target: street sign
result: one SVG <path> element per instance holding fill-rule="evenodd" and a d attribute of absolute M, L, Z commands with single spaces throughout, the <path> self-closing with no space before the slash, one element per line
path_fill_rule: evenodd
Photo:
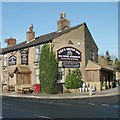
<path fill-rule="evenodd" d="M 9 66 L 14 65 L 16 65 L 16 56 L 10 56 L 8 62 L 9 62 Z"/>
<path fill-rule="evenodd" d="M 62 67 L 65 68 L 79 68 L 80 67 L 80 63 L 78 62 L 62 62 Z"/>
<path fill-rule="evenodd" d="M 75 48 L 71 47 L 64 47 L 60 49 L 57 51 L 57 56 L 59 61 L 81 61 L 81 52 Z"/>
<path fill-rule="evenodd" d="M 21 64 L 22 64 L 28 65 L 28 52 L 25 50 L 20 51 L 21 53 Z"/>

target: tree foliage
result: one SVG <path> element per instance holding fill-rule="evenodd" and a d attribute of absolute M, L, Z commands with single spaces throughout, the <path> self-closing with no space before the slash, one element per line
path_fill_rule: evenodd
<path fill-rule="evenodd" d="M 118 58 L 115 59 L 115 64 L 116 70 L 120 71 L 120 60 L 119 62 Z"/>
<path fill-rule="evenodd" d="M 49 44 L 46 44 L 42 46 L 40 60 L 39 66 L 40 68 L 39 67 L 40 71 L 40 80 L 41 88 L 41 92 L 52 94 L 52 93 L 56 93 L 56 86 L 57 70 L 58 70 L 57 65 L 58 67 L 57 62 L 55 58 L 55 55 L 53 51 L 53 50 L 52 46 L 51 48 Z"/>
<path fill-rule="evenodd" d="M 66 74 L 65 87 L 68 89 L 74 89 L 78 88 L 82 86 L 81 75 L 81 73 L 79 69 L 78 69 L 71 71 L 70 69 L 67 75 Z"/>
<path fill-rule="evenodd" d="M 111 57 L 108 50 L 107 52 L 106 50 L 105 57 L 109 63 L 109 60 L 110 62 Z"/>

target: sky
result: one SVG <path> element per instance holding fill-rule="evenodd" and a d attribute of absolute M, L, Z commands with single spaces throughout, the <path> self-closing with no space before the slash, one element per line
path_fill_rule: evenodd
<path fill-rule="evenodd" d="M 116 2 L 2 2 L 2 47 L 6 47 L 4 40 L 11 37 L 16 38 L 18 43 L 22 42 L 26 40 L 26 33 L 30 24 L 33 24 L 33 28 L 37 37 L 57 30 L 57 21 L 59 20 L 61 11 L 62 12 L 66 12 L 66 16 L 70 21 L 71 27 L 81 24 L 85 22 L 87 25 L 99 49 L 99 54 L 102 55 L 108 50 L 110 54 L 110 55 L 118 57 L 118 3 Z"/>

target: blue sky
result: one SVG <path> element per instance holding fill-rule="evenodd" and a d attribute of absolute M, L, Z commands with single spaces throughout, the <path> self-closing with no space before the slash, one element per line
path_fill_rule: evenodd
<path fill-rule="evenodd" d="M 73 26 L 86 22 L 87 25 L 99 49 L 99 54 L 105 54 L 106 51 L 109 50 L 110 54 L 118 57 L 118 3 L 116 2 L 44 2 L 12 2 L 6 3 L 8 2 L 3 2 L 2 5 L 2 47 L 4 47 L 7 45 L 4 43 L 4 39 L 12 37 L 17 39 L 17 43 L 19 43 L 26 40 L 26 33 L 30 24 L 32 23 L 34 27 L 34 31 L 36 32 L 36 37 L 47 33 L 52 32 L 57 30 L 57 21 L 59 18 L 59 14 L 62 12 L 66 12 L 66 16 L 71 22 L 71 26 Z"/>

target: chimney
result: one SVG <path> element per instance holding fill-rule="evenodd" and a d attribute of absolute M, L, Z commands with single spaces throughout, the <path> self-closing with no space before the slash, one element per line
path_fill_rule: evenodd
<path fill-rule="evenodd" d="M 61 20 L 57 21 L 57 29 L 59 30 L 63 30 L 69 28 L 70 28 L 70 22 L 67 18 L 66 20 L 66 13 L 64 12 L 63 11 L 60 15 L 60 19 Z"/>
<path fill-rule="evenodd" d="M 11 37 L 11 38 L 5 40 L 7 44 L 8 48 L 10 46 L 12 46 L 16 44 L 16 39 L 15 39 Z"/>
<path fill-rule="evenodd" d="M 35 37 L 35 32 L 33 30 L 33 25 L 32 23 L 29 27 L 28 32 L 26 32 L 26 38 L 27 42 L 28 42 L 34 39 Z"/>

